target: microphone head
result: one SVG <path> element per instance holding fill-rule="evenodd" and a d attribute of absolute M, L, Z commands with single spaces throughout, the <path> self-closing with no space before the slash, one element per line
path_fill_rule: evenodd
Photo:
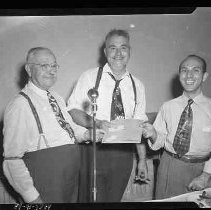
<path fill-rule="evenodd" d="M 91 101 L 93 101 L 97 99 L 99 94 L 98 95 L 98 91 L 94 88 L 93 88 L 89 90 L 87 94 Z"/>

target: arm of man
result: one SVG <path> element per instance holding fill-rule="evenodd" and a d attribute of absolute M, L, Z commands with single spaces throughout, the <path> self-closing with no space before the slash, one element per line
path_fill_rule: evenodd
<path fill-rule="evenodd" d="M 146 180 L 148 177 L 148 172 L 146 160 L 146 148 L 145 144 L 141 143 L 140 144 L 136 144 L 136 146 L 138 157 L 137 172 L 137 174 L 135 174 L 143 180 Z"/>
<path fill-rule="evenodd" d="M 97 67 L 96 69 L 88 71 L 82 73 L 78 80 L 76 85 L 73 90 L 67 102 L 68 112 L 71 116 L 73 120 L 75 123 L 88 129 L 93 128 L 93 119 L 91 115 L 91 102 L 88 96 L 88 91 L 92 88 L 94 87 L 97 75 L 98 69 Z M 109 121 L 96 119 L 96 125 L 97 129 L 101 129 L 105 130 L 109 125 Z"/>
<path fill-rule="evenodd" d="M 88 129 L 93 128 L 93 120 L 92 116 L 89 115 L 85 112 L 79 109 L 72 109 L 69 111 L 68 112 L 71 116 L 73 120 L 76 124 L 86 128 Z M 109 121 L 96 119 L 96 127 L 97 129 L 106 130 L 110 125 Z"/>
<path fill-rule="evenodd" d="M 76 138 L 79 143 L 87 142 L 92 140 L 93 132 L 93 121 L 91 116 L 80 110 L 76 109 L 70 111 L 68 111 L 71 116 L 71 127 L 73 128 Z M 96 123 L 97 130 L 96 128 L 96 141 L 101 141 L 103 136 L 105 132 L 101 129 L 97 128 L 102 124 L 97 125 Z M 97 120 L 97 122 L 100 122 L 102 120 Z M 77 117 L 78 116 L 80 117 Z"/>
<path fill-rule="evenodd" d="M 139 81 L 140 80 L 135 79 L 136 88 L 137 92 L 137 103 L 134 115 L 134 119 L 138 119 L 142 121 L 147 121 L 148 119 L 148 118 L 145 112 L 146 108 L 145 89 L 144 85 Z M 146 147 L 145 143 L 139 143 L 141 144 L 136 144 L 137 156 L 138 154 L 137 174 L 135 174 L 143 180 L 146 180 L 148 177 L 148 172 L 146 158 Z"/>
<path fill-rule="evenodd" d="M 209 160 L 205 162 L 205 164 L 202 174 L 197 177 L 194 178 L 191 182 L 188 187 L 189 189 L 194 191 L 195 190 L 202 190 L 209 186 L 210 188 L 211 186 L 211 182 L 210 184 L 211 178 L 211 157 Z"/>
<path fill-rule="evenodd" d="M 79 109 L 75 109 L 77 108 L 73 109 L 72 109 L 68 111 L 71 116 L 73 120 L 76 124 L 86 128 L 88 129 L 93 127 L 93 121 L 92 117 L 85 112 Z"/>
<path fill-rule="evenodd" d="M 93 127 L 93 122 L 92 118 L 89 114 L 91 113 L 91 102 L 87 94 L 88 94 L 88 90 L 94 86 L 94 82 L 93 78 L 97 75 L 93 75 L 93 73 L 83 72 L 85 73 L 82 73 L 77 82 L 67 102 L 68 112 L 71 116 L 73 120 L 76 124 L 84 127 L 88 129 Z"/>
<path fill-rule="evenodd" d="M 152 145 L 153 144 L 154 144 L 157 138 L 157 133 L 153 125 L 148 122 L 144 122 L 143 125 L 143 136 L 145 139 L 149 139 Z"/>
<path fill-rule="evenodd" d="M 158 150 L 164 147 L 165 140 L 167 135 L 167 131 L 165 115 L 165 110 L 164 106 L 162 106 L 159 111 L 153 124 L 152 126 L 150 123 L 144 123 L 143 128 L 143 135 L 147 140 L 148 138 L 148 143 L 149 147 L 153 150 Z"/>
<path fill-rule="evenodd" d="M 17 192 L 21 195 L 25 202 L 32 202 L 39 197 L 39 193 L 34 186 L 33 181 L 27 168 L 23 160 L 21 159 L 26 151 L 30 143 L 31 128 L 30 121 L 31 117 L 29 113 L 31 108 L 26 103 L 24 98 L 17 98 L 19 99 L 12 103 L 6 108 L 4 118 L 4 127 L 3 131 L 4 137 L 4 155 L 5 159 L 3 163 L 3 168 L 5 175 L 10 183 Z"/>

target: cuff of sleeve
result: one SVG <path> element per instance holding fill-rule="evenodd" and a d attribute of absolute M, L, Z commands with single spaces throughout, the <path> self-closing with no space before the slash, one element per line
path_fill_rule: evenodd
<path fill-rule="evenodd" d="M 87 129 L 83 127 L 80 127 L 80 129 L 77 129 L 76 127 L 75 132 L 75 136 L 79 143 L 81 143 L 88 140 L 87 137 L 88 139 L 87 135 L 88 137 L 87 131 L 86 133 Z"/>
<path fill-rule="evenodd" d="M 203 171 L 207 173 L 211 174 L 211 159 L 209 159 L 209 160 L 205 162 L 205 165 Z"/>
<path fill-rule="evenodd" d="M 157 134 L 157 138 L 155 142 L 153 143 L 149 140 L 148 139 L 148 144 L 151 149 L 154 150 L 158 150 L 163 146 L 162 143 L 162 138 L 159 134 L 158 132 Z"/>
<path fill-rule="evenodd" d="M 23 193 L 22 192 L 22 196 L 24 200 L 24 201 L 28 203 L 33 201 L 38 198 L 39 194 L 35 188 L 31 189 Z"/>
<path fill-rule="evenodd" d="M 157 140 L 153 145 L 152 143 L 149 139 L 148 141 L 148 144 L 151 149 L 154 150 L 159 150 L 161 148 L 159 144 L 157 144 Z"/>
<path fill-rule="evenodd" d="M 148 142 L 148 144 L 151 149 L 154 150 L 158 150 L 156 147 L 156 146 L 155 142 L 153 145 L 152 143 L 149 139 Z"/>

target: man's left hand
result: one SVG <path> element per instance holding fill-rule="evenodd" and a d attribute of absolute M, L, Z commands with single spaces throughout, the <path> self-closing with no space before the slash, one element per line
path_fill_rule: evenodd
<path fill-rule="evenodd" d="M 93 129 L 87 129 L 84 135 L 84 141 L 93 141 Z M 96 142 L 101 142 L 105 133 L 105 131 L 101 129 L 96 129 Z"/>
<path fill-rule="evenodd" d="M 137 166 L 137 175 L 136 173 L 135 181 L 138 181 L 142 183 L 147 183 L 151 180 L 148 179 L 148 170 L 147 166 L 146 159 L 140 159 Z"/>

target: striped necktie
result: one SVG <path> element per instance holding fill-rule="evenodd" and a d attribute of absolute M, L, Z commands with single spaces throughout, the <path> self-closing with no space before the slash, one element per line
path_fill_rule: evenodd
<path fill-rule="evenodd" d="M 181 116 L 177 129 L 174 140 L 173 145 L 174 150 L 175 150 L 178 155 L 182 156 L 188 152 L 189 151 L 191 136 L 192 129 L 193 115 L 191 104 L 194 102 L 193 99 L 189 99 L 188 102 L 187 106 L 186 106 L 181 115 Z"/>
<path fill-rule="evenodd" d="M 49 91 L 47 91 L 47 95 L 49 100 L 49 102 L 55 115 L 58 122 L 63 129 L 67 131 L 71 139 L 73 138 L 74 140 L 75 142 L 76 140 L 73 129 L 72 129 L 70 125 L 65 119 L 58 104 L 56 100 L 51 94 Z"/>
<path fill-rule="evenodd" d="M 110 73 L 109 74 L 111 77 L 115 82 L 115 86 L 113 91 L 111 107 L 111 111 L 110 120 L 115 120 L 117 118 L 125 118 L 124 108 L 123 105 L 122 101 L 121 92 L 119 85 L 119 84 L 122 79 L 120 80 L 116 80 L 114 76 Z"/>

